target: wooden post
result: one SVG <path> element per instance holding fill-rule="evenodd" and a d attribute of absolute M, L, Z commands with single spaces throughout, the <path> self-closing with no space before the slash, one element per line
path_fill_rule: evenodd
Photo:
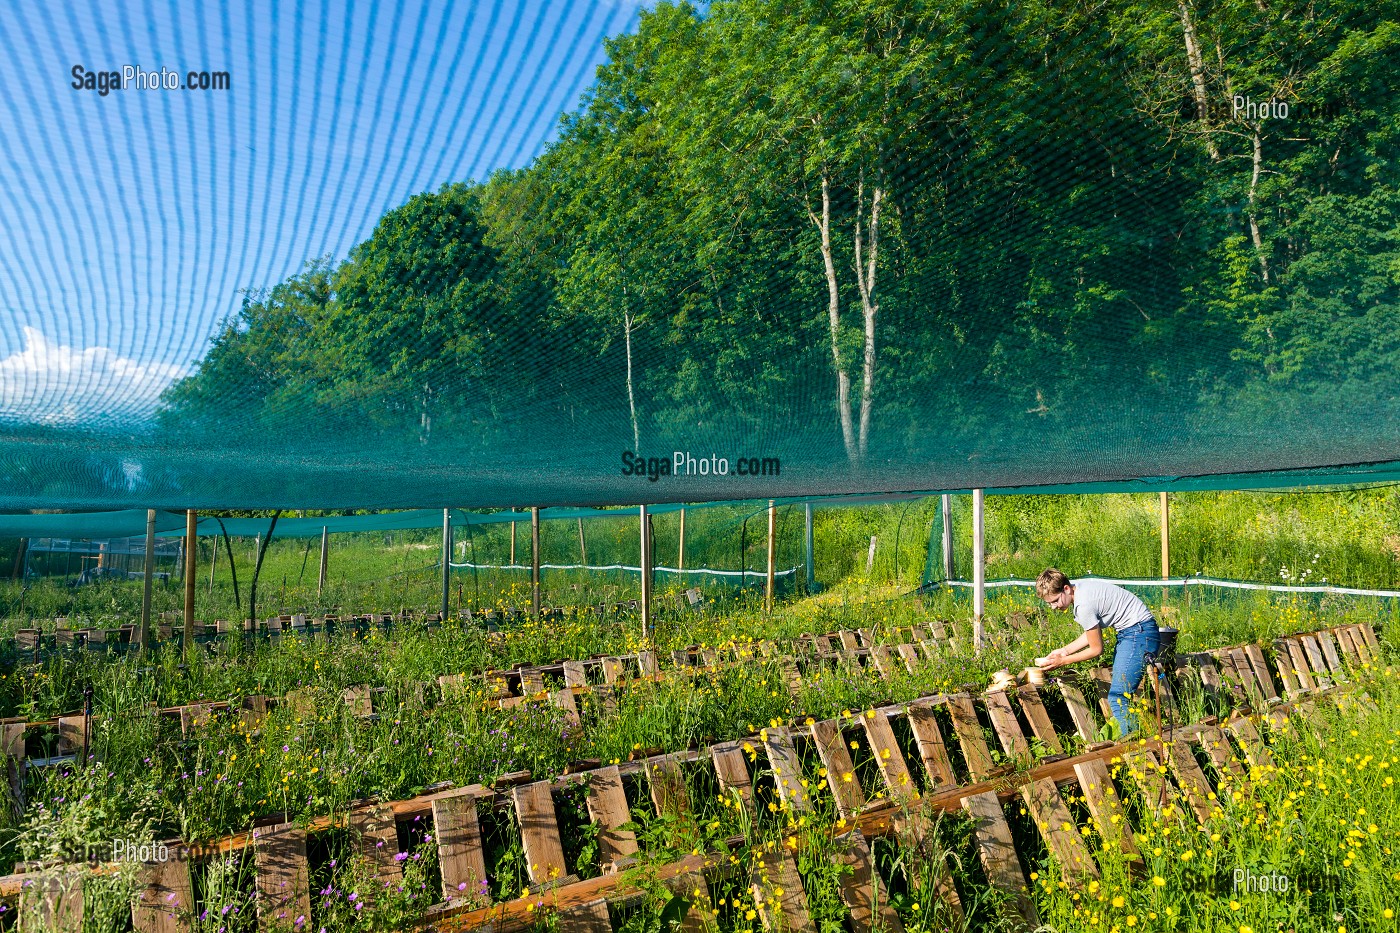
<path fill-rule="evenodd" d="M 685 570 L 685 523 L 686 517 L 685 508 L 680 508 L 679 531 L 679 541 L 678 550 L 677 569 L 681 571 Z"/>
<path fill-rule="evenodd" d="M 977 487 L 973 492 L 973 572 L 974 645 L 976 651 L 980 651 L 984 638 L 984 628 L 983 619 L 985 607 L 985 490 Z"/>
<path fill-rule="evenodd" d="M 765 611 L 771 613 L 773 609 L 775 589 L 776 518 L 776 507 L 773 500 L 769 500 L 768 512 L 767 565 L 765 596 Z"/>
<path fill-rule="evenodd" d="M 1169 541 L 1170 537 L 1169 526 L 1169 500 L 1167 491 L 1161 491 L 1160 496 L 1160 533 L 1161 555 L 1161 576 L 1164 581 L 1169 579 L 1169 556 L 1170 550 Z"/>
<path fill-rule="evenodd" d="M 531 507 L 532 572 L 531 576 L 532 586 L 532 612 L 534 617 L 538 619 L 541 607 L 540 563 L 539 516 L 539 507 Z"/>
<path fill-rule="evenodd" d="M 24 570 L 29 544 L 29 538 L 25 537 L 20 539 L 18 548 L 16 554 L 12 572 L 12 580 L 19 581 L 24 578 Z M 102 555 L 99 551 L 98 566 L 102 567 Z"/>
<path fill-rule="evenodd" d="M 511 534 L 510 538 L 509 561 L 509 565 L 514 566 L 516 563 L 516 521 L 510 522 L 510 530 Z M 512 511 L 515 509 L 512 506 Z"/>
<path fill-rule="evenodd" d="M 144 652 L 150 645 L 150 623 L 155 552 L 156 509 L 147 509 L 147 527 L 145 541 L 143 598 L 138 639 L 138 643 Z"/>
<path fill-rule="evenodd" d="M 811 503 L 807 501 L 804 505 L 804 517 L 805 521 L 804 534 L 806 574 L 806 589 L 809 594 L 816 592 L 816 584 L 814 560 L 814 524 L 813 507 Z"/>
<path fill-rule="evenodd" d="M 320 563 L 318 579 L 318 601 L 320 600 L 325 586 L 327 582 L 328 572 L 328 527 L 323 525 L 321 536 Z"/>
<path fill-rule="evenodd" d="M 942 526 L 942 549 L 945 577 L 950 581 L 955 578 L 953 544 L 953 530 L 951 514 L 951 495 L 946 493 L 941 496 Z"/>
<path fill-rule="evenodd" d="M 219 551 L 218 544 L 218 539 L 215 535 L 212 550 L 209 589 L 209 598 L 212 600 L 214 589 L 215 573 Z"/>
<path fill-rule="evenodd" d="M 197 562 L 197 511 L 188 508 L 186 516 L 185 566 L 184 637 L 185 649 L 189 650 L 194 643 L 195 597 Z"/>
<path fill-rule="evenodd" d="M 651 626 L 651 599 L 652 595 L 651 574 L 651 562 L 648 513 L 646 505 L 640 505 L 639 509 L 640 539 L 641 604 L 641 618 L 644 640 L 649 638 Z"/>
<path fill-rule="evenodd" d="M 441 620 L 444 624 L 448 621 L 451 563 L 451 538 L 450 509 L 444 507 L 443 514 L 442 559 L 442 571 Z"/>
<path fill-rule="evenodd" d="M 581 559 L 581 563 L 586 566 L 588 562 L 587 560 L 586 543 L 585 539 L 584 528 L 581 516 L 577 520 Z"/>

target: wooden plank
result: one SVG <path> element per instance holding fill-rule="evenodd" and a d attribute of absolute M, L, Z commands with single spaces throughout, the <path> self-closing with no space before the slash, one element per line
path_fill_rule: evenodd
<path fill-rule="evenodd" d="M 1019 686 L 1017 692 L 1021 708 L 1035 736 L 1051 754 L 1064 754 L 1064 748 L 1044 706 L 1038 687 L 1033 684 Z"/>
<path fill-rule="evenodd" d="M 1187 804 L 1202 824 L 1208 823 L 1214 808 L 1210 799 L 1211 789 L 1197 761 L 1187 739 L 1179 735 L 1165 746 L 1171 764 Z"/>
<path fill-rule="evenodd" d="M 1266 702 L 1272 702 L 1279 699 L 1272 675 L 1267 664 L 1262 650 L 1256 644 L 1249 644 L 1244 647 L 1245 654 L 1254 671 L 1257 683 Z"/>
<path fill-rule="evenodd" d="M 658 815 L 669 813 L 676 815 L 682 815 L 690 812 L 690 801 L 680 763 L 675 755 L 667 755 L 647 760 L 646 772 L 648 777 L 651 797 Z"/>
<path fill-rule="evenodd" d="M 1072 883 L 1084 883 L 1087 879 L 1099 877 L 1099 872 L 1054 781 L 1040 778 L 1022 787 L 1020 793 L 1049 850 L 1060 865 L 1064 876 Z"/>
<path fill-rule="evenodd" d="M 907 669 L 911 674 L 916 673 L 921 663 L 918 651 L 914 645 L 905 643 L 897 646 L 897 650 Z"/>
<path fill-rule="evenodd" d="M 652 650 L 644 650 L 638 652 L 637 658 L 640 671 L 643 676 L 649 677 L 653 677 L 657 676 L 659 672 L 658 657 L 656 652 Z"/>
<path fill-rule="evenodd" d="M 1331 686 L 1331 680 L 1328 674 L 1328 667 L 1316 638 L 1309 634 L 1301 636 L 1298 640 L 1303 648 L 1314 680 L 1319 688 L 1325 689 Z"/>
<path fill-rule="evenodd" d="M 860 646 L 856 633 L 848 630 L 840 630 L 838 636 L 843 648 L 847 651 L 856 651 Z"/>
<path fill-rule="evenodd" d="M 162 861 L 144 863 L 139 866 L 137 874 L 141 889 L 137 899 L 132 906 L 132 925 L 136 933 L 178 933 L 189 926 L 183 921 L 193 910 L 195 901 L 188 861 L 182 858 L 168 858 Z"/>
<path fill-rule="evenodd" d="M 1007 895 L 1008 919 L 1020 929 L 1029 930 L 1039 925 L 1038 914 L 1028 889 L 1025 875 L 1015 849 L 1013 839 L 996 793 L 989 791 L 963 798 L 962 806 L 974 822 L 973 831 L 979 858 L 989 882 Z"/>
<path fill-rule="evenodd" d="M 1294 664 L 1286 648 L 1281 641 L 1275 641 L 1274 648 L 1275 665 L 1280 680 L 1283 685 L 1285 694 L 1290 700 L 1302 695 L 1303 691 L 1297 677 L 1292 671 Z"/>
<path fill-rule="evenodd" d="M 521 689 L 521 695 L 532 697 L 545 691 L 546 687 L 542 673 L 537 669 L 521 669 L 520 673 Z"/>
<path fill-rule="evenodd" d="M 688 650 L 684 649 L 676 649 L 671 652 L 672 663 L 678 668 L 690 666 L 690 655 Z"/>
<path fill-rule="evenodd" d="M 1248 698 L 1242 678 L 1228 649 L 1223 649 L 1211 652 L 1217 663 L 1223 684 L 1230 691 L 1235 703 L 1243 705 L 1248 704 Z"/>
<path fill-rule="evenodd" d="M 833 719 L 815 722 L 810 728 L 817 754 L 827 772 L 826 780 L 832 792 L 840 815 L 848 819 L 854 818 L 867 803 L 867 798 L 854 771 L 854 766 L 838 720 Z"/>
<path fill-rule="evenodd" d="M 1357 647 L 1363 664 L 1369 664 L 1375 661 L 1378 647 L 1373 630 L 1368 626 L 1363 627 L 1360 623 L 1350 626 L 1353 642 Z"/>
<path fill-rule="evenodd" d="M 1246 779 L 1244 770 L 1237 759 L 1226 735 L 1218 726 L 1210 725 L 1202 728 L 1198 735 L 1199 741 L 1221 778 L 1239 784 L 1244 783 Z"/>
<path fill-rule="evenodd" d="M 1003 748 L 1008 757 L 1015 760 L 1030 761 L 1032 757 L 1030 747 L 1004 691 L 993 691 L 984 694 L 984 704 Z"/>
<path fill-rule="evenodd" d="M 1292 666 L 1291 670 L 1299 685 L 1301 692 L 1310 692 L 1316 689 L 1316 684 L 1311 675 L 1304 651 L 1300 643 L 1295 638 L 1284 638 L 1285 649 Z"/>
<path fill-rule="evenodd" d="M 188 736 L 201 730 L 210 723 L 213 717 L 214 709 L 214 703 L 201 703 L 184 706 L 180 708 L 180 718 L 182 735 Z"/>
<path fill-rule="evenodd" d="M 751 880 L 751 891 L 764 929 L 772 932 L 808 933 L 816 930 L 809 913 L 805 894 L 795 861 L 787 848 L 766 852 L 754 862 Z"/>
<path fill-rule="evenodd" d="M 1227 721 L 1224 727 L 1239 741 L 1249 763 L 1257 768 L 1272 767 L 1275 763 L 1272 755 L 1267 747 L 1254 723 L 1250 718 L 1241 716 Z"/>
<path fill-rule="evenodd" d="M 1127 814 L 1107 767 L 1101 759 L 1075 765 L 1075 774 L 1091 814 L 1096 822 L 1099 836 L 1108 847 L 1117 849 L 1130 861 L 1141 862 L 1141 854 L 1133 838 L 1132 830 L 1127 818 Z"/>
<path fill-rule="evenodd" d="M 467 686 L 466 674 L 459 674 L 440 675 L 437 679 L 441 693 L 444 699 L 455 698 L 466 692 Z"/>
<path fill-rule="evenodd" d="M 1263 689 L 1258 683 L 1248 658 L 1242 648 L 1234 647 L 1227 650 L 1245 692 L 1251 700 L 1263 695 Z"/>
<path fill-rule="evenodd" d="M 527 868 L 532 884 L 539 885 L 550 883 L 568 875 L 560 837 L 550 781 L 540 781 L 513 787 L 511 792 L 520 829 Z"/>
<path fill-rule="evenodd" d="M 870 648 L 870 657 L 877 671 L 881 677 L 887 679 L 894 675 L 895 669 L 893 652 L 888 646 L 879 645 Z"/>
<path fill-rule="evenodd" d="M 868 648 L 874 646 L 875 642 L 875 635 L 873 630 L 868 627 L 856 629 L 862 646 Z"/>
<path fill-rule="evenodd" d="M 59 871 L 46 873 L 36 879 L 21 894 L 19 908 L 20 917 L 19 930 L 41 930 L 45 933 L 81 933 L 84 919 L 83 887 L 84 873 L 80 871 Z"/>
<path fill-rule="evenodd" d="M 590 818 L 600 826 L 599 841 L 601 861 L 605 868 L 638 852 L 638 845 L 635 832 L 619 828 L 632 820 L 618 766 L 614 765 L 590 772 L 587 801 Z"/>
<path fill-rule="evenodd" d="M 352 837 L 356 840 L 358 854 L 367 859 L 375 868 L 380 882 L 397 882 L 402 879 L 402 867 L 395 857 L 398 853 L 398 838 L 395 818 L 391 809 L 381 804 L 374 804 L 353 809 L 349 817 L 349 825 Z"/>
<path fill-rule="evenodd" d="M 957 783 L 952 763 L 942 736 L 933 704 L 919 703 L 910 705 L 907 709 L 907 716 L 930 783 L 934 788 L 951 786 Z"/>
<path fill-rule="evenodd" d="M 587 687 L 587 680 L 583 663 L 575 660 L 568 660 L 563 662 L 563 673 L 566 687 Z"/>
<path fill-rule="evenodd" d="M 773 773 L 776 787 L 781 798 L 789 804 L 794 812 L 803 812 L 811 809 L 809 794 L 801 784 L 802 776 L 800 764 L 791 736 L 784 727 L 765 729 L 763 739 Z"/>
<path fill-rule="evenodd" d="M 1065 702 L 1079 738 L 1086 743 L 1091 743 L 1097 740 L 1097 725 L 1093 717 L 1086 699 L 1078 688 L 1061 680 L 1056 683 Z"/>
<path fill-rule="evenodd" d="M 88 723 L 88 718 L 82 714 L 73 716 L 62 716 L 58 718 L 58 733 L 57 754 L 62 755 L 72 755 L 79 756 L 84 753 L 85 735 Z"/>
<path fill-rule="evenodd" d="M 489 900 L 489 890 L 486 886 L 487 876 L 475 794 L 464 793 L 432 800 L 432 815 L 440 865 L 442 894 L 449 901 L 460 899 L 476 903 Z"/>
<path fill-rule="evenodd" d="M 990 774 L 993 764 L 982 730 L 970 698 L 964 694 L 955 694 L 944 699 L 950 714 L 954 730 L 956 734 L 970 773 L 974 780 L 982 780 Z"/>
<path fill-rule="evenodd" d="M 803 687 L 803 682 L 796 663 L 790 658 L 785 657 L 779 660 L 779 666 L 784 676 L 789 692 L 795 696 L 799 694 Z"/>
<path fill-rule="evenodd" d="M 259 931 L 284 930 L 297 923 L 297 917 L 305 917 L 302 926 L 311 918 L 306 830 L 288 823 L 254 831 L 258 921 Z"/>
<path fill-rule="evenodd" d="M 711 669 L 719 668 L 720 663 L 720 658 L 717 650 L 712 648 L 701 648 L 700 655 L 705 667 Z"/>
<path fill-rule="evenodd" d="M 1347 626 L 1339 626 L 1332 631 L 1346 661 L 1357 667 L 1361 662 L 1360 657 L 1353 639 L 1351 627 Z"/>
<path fill-rule="evenodd" d="M 1162 770 L 1156 754 L 1150 750 L 1146 749 L 1124 755 L 1123 758 L 1129 773 L 1136 783 L 1145 802 L 1157 817 L 1162 818 L 1166 816 L 1170 808 L 1175 807 L 1175 795 Z"/>
<path fill-rule="evenodd" d="M 1314 633 L 1332 677 L 1335 682 L 1345 682 L 1347 679 L 1345 670 L 1337 650 L 1337 646 L 1330 632 L 1325 630 Z"/>
<path fill-rule="evenodd" d="M 602 659 L 602 664 L 605 682 L 610 685 L 615 685 L 621 681 L 625 672 L 625 668 L 623 662 L 620 658 L 612 657 L 606 657 Z"/>
<path fill-rule="evenodd" d="M 917 788 L 894 734 L 889 718 L 878 713 L 874 716 L 864 715 L 860 717 L 870 746 L 886 784 L 890 798 L 905 807 L 918 797 Z"/>
<path fill-rule="evenodd" d="M 688 905 L 679 925 L 678 933 L 713 933 L 716 929 L 713 919 L 713 902 L 710 896 L 707 882 L 703 873 L 698 871 L 691 871 L 662 882 L 672 893 L 683 898 Z"/>
<path fill-rule="evenodd" d="M 565 717 L 576 730 L 581 728 L 581 722 L 578 704 L 571 688 L 567 687 L 550 693 L 550 703 L 564 711 Z"/>
<path fill-rule="evenodd" d="M 1375 652 L 1379 650 L 1380 647 L 1378 639 L 1372 626 L 1367 623 L 1359 623 L 1357 626 L 1365 644 Z"/>
<path fill-rule="evenodd" d="M 25 806 L 24 781 L 27 768 L 25 749 L 25 736 L 27 725 L 25 721 L 10 721 L 0 724 L 0 754 L 4 754 L 6 765 L 6 777 L 10 804 L 14 813 L 23 813 Z"/>
<path fill-rule="evenodd" d="M 863 835 L 855 831 L 842 838 L 848 844 L 838 848 L 835 857 L 838 863 L 848 866 L 850 870 L 841 874 L 839 881 L 839 892 L 845 906 L 850 910 L 853 933 L 903 933 L 904 929 L 898 915 L 889 903 L 886 887 L 876 873 L 869 847 Z"/>
<path fill-rule="evenodd" d="M 612 925 L 606 898 L 598 898 L 587 902 L 563 909 L 558 912 L 558 933 L 612 933 Z"/>
<path fill-rule="evenodd" d="M 372 695 L 369 686 L 362 685 L 347 688 L 341 693 L 345 703 L 352 715 L 358 718 L 367 718 L 373 715 Z"/>
<path fill-rule="evenodd" d="M 710 751 L 718 783 L 722 792 L 727 795 L 737 794 L 744 808 L 753 811 L 753 793 L 752 782 L 740 742 L 726 742 L 712 746 Z"/>

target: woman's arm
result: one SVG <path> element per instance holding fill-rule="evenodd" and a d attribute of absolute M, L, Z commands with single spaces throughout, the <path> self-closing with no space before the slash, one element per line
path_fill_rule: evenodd
<path fill-rule="evenodd" d="M 1042 667 L 1047 670 L 1096 658 L 1102 654 L 1103 648 L 1102 630 L 1097 628 L 1087 630 L 1078 638 L 1061 648 L 1057 649 L 1048 656 L 1048 662 Z"/>

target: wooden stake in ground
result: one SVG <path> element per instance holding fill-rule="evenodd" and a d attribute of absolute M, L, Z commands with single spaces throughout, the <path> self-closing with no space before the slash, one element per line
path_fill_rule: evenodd
<path fill-rule="evenodd" d="M 770 499 L 768 509 L 767 565 L 765 596 L 765 610 L 770 613 L 773 609 L 775 586 L 775 555 L 776 533 L 776 505 Z"/>
<path fill-rule="evenodd" d="M 983 616 L 985 608 L 985 548 L 984 505 L 985 493 L 982 488 L 973 489 L 973 595 L 974 629 L 973 638 L 975 651 L 980 653 L 985 637 Z"/>
<path fill-rule="evenodd" d="M 446 623 L 448 618 L 451 563 L 451 536 L 450 509 L 444 507 L 443 514 L 442 559 L 442 581 L 441 604 L 440 609 L 442 622 Z"/>
<path fill-rule="evenodd" d="M 318 578 L 318 601 L 321 599 L 324 588 L 327 582 L 328 572 L 328 527 L 323 525 L 321 535 L 320 560 Z"/>
<path fill-rule="evenodd" d="M 531 577 L 532 595 L 532 614 L 534 618 L 539 619 L 541 604 L 539 518 L 539 507 L 531 507 L 532 573 Z"/>
<path fill-rule="evenodd" d="M 678 550 L 677 569 L 683 571 L 685 567 L 685 508 L 680 508 Z"/>
<path fill-rule="evenodd" d="M 184 642 L 186 652 L 194 645 L 195 595 L 198 538 L 197 533 L 197 512 L 190 508 L 186 513 L 186 532 L 184 578 L 185 588 L 184 615 Z"/>
<path fill-rule="evenodd" d="M 642 634 L 645 642 L 649 639 L 651 628 L 651 602 L 652 594 L 651 571 L 651 562 L 648 513 L 646 505 L 640 505 L 639 510 L 640 543 L 641 613 Z"/>
<path fill-rule="evenodd" d="M 152 596 L 152 583 L 154 570 L 156 509 L 148 509 L 145 548 L 143 596 L 138 642 L 143 652 L 150 646 L 150 620 Z"/>

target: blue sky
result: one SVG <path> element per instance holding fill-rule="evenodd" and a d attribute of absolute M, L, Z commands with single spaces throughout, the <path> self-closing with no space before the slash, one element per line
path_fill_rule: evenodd
<path fill-rule="evenodd" d="M 220 320 L 238 308 L 241 289 L 270 286 L 320 255 L 339 259 L 370 233 L 378 216 L 413 194 L 529 162 L 553 136 L 560 113 L 575 108 L 603 58 L 603 38 L 635 28 L 639 3 L 487 0 L 458 4 L 294 2 L 240 4 L 137 2 L 10 5 L 0 27 L 0 419 L 64 423 L 148 412 L 161 388 L 197 362 Z M 106 95 L 72 88 L 74 64 L 92 72 L 123 69 L 229 72 L 229 90 L 117 90 Z"/>

